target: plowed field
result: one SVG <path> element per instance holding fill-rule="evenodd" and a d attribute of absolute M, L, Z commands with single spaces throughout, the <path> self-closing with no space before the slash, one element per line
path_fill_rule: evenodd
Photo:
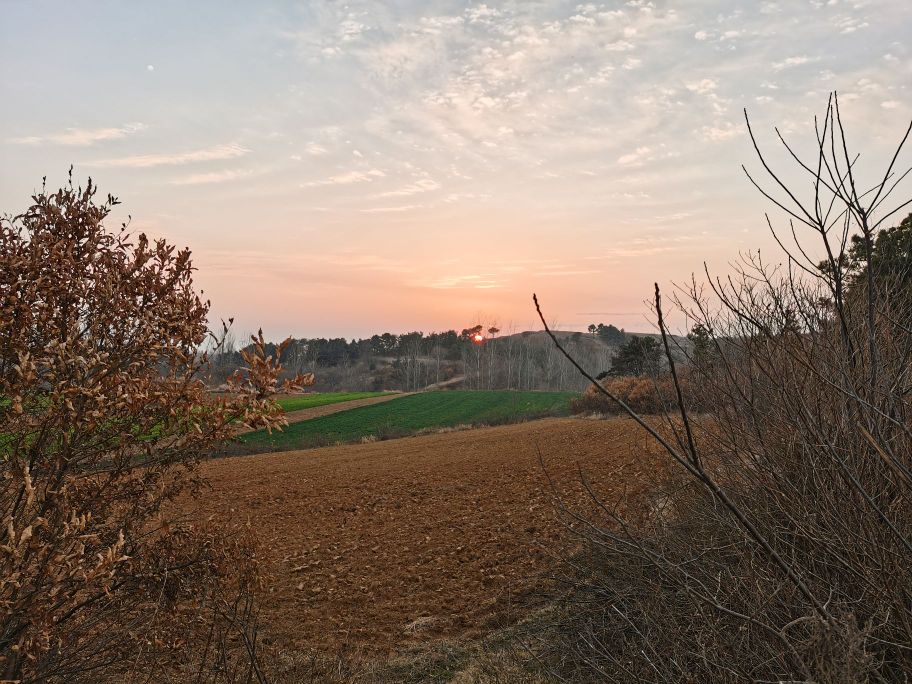
<path fill-rule="evenodd" d="M 196 515 L 249 522 L 259 531 L 272 579 L 261 617 L 263 637 L 275 646 L 336 650 L 343 643 L 378 652 L 389 652 L 419 640 L 467 636 L 516 618 L 530 605 L 555 561 L 553 555 L 576 544 L 558 517 L 554 503 L 555 491 L 573 508 L 590 514 L 596 510 L 579 477 L 580 466 L 607 505 L 631 508 L 640 505 L 651 480 L 666 463 L 629 420 L 549 419 L 527 423 L 354 445 L 223 459 L 204 465 L 213 487 L 191 504 Z"/>

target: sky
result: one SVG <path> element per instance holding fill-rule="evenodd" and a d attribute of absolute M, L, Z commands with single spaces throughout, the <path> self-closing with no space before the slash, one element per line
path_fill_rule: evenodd
<path fill-rule="evenodd" d="M 538 2 L 283 2 L 257 1 L 64 2 L 0 0 L 0 211 L 12 215 L 26 208 L 45 175 L 51 188 L 63 185 L 68 168 L 123 201 L 111 223 L 131 215 L 131 229 L 191 248 L 213 322 L 233 315 L 239 334 L 262 327 L 268 337 L 363 336 L 385 331 L 461 329 L 479 321 L 505 330 L 538 328 L 530 296 L 537 291 L 550 321 L 567 330 L 601 321 L 639 332 L 652 329 L 647 305 L 655 281 L 668 290 L 705 269 L 724 274 L 740 252 L 758 249 L 774 261 L 778 256 L 763 213 L 772 208 L 746 180 L 740 167 L 759 168 L 743 123 L 746 107 L 761 143 L 783 169 L 788 161 L 775 149 L 774 125 L 804 152 L 813 145 L 813 117 L 824 112 L 829 91 L 838 90 L 849 138 L 875 176 L 912 117 L 912 7 L 907 0 Z"/>

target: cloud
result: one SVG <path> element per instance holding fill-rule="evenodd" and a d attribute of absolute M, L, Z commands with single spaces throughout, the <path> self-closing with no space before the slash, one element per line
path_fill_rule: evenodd
<path fill-rule="evenodd" d="M 485 22 L 501 14 L 500 10 L 488 7 L 485 3 L 474 7 L 469 8 L 464 12 L 470 23 Z"/>
<path fill-rule="evenodd" d="M 306 264 L 316 272 L 322 275 L 343 273 L 347 275 L 359 273 L 372 277 L 382 274 L 400 275 L 409 271 L 411 264 L 401 259 L 387 257 L 371 253 L 364 253 L 351 250 L 317 252 L 312 250 L 301 252 L 287 246 L 286 248 L 275 251 L 236 249 L 227 250 L 217 249 L 207 250 L 205 255 L 197 255 L 197 261 L 205 258 L 205 270 L 237 275 L 266 274 L 272 275 L 300 273 L 301 264 Z"/>
<path fill-rule="evenodd" d="M 69 146 L 89 146 L 99 142 L 126 138 L 129 135 L 146 129 L 145 125 L 138 122 L 126 124 L 120 127 L 111 127 L 92 129 L 69 128 L 60 133 L 37 136 L 30 136 L 12 139 L 8 142 L 16 144 L 34 145 L 47 144 L 53 144 Z"/>
<path fill-rule="evenodd" d="M 387 192 L 380 193 L 375 196 L 379 198 L 407 196 L 432 191 L 439 189 L 441 185 L 432 179 L 426 178 L 407 185 L 399 189 Z"/>
<path fill-rule="evenodd" d="M 701 134 L 704 139 L 715 142 L 727 140 L 743 134 L 744 132 L 743 128 L 730 122 L 727 122 L 721 125 L 703 126 L 700 130 Z"/>
<path fill-rule="evenodd" d="M 371 169 L 368 171 L 359 171 L 357 170 L 332 176 L 326 179 L 318 181 L 312 181 L 301 184 L 301 187 L 316 187 L 332 185 L 345 185 L 366 182 L 371 182 L 377 178 L 385 177 L 386 173 L 378 169 Z"/>
<path fill-rule="evenodd" d="M 354 43 L 342 47 L 347 62 L 326 63 L 318 54 L 327 34 L 334 39 L 339 22 L 353 17 L 348 9 L 330 10 L 330 17 L 312 30 L 285 31 L 281 37 L 295 41 L 300 57 L 317 68 L 338 70 L 342 88 L 355 89 L 370 112 L 365 123 L 352 122 L 352 129 L 362 128 L 404 154 L 455 151 L 466 171 L 468 159 L 499 158 L 503 163 L 535 154 L 534 147 L 551 147 L 572 131 L 586 131 L 570 137 L 595 138 L 601 135 L 590 123 L 590 117 L 598 118 L 610 101 L 617 102 L 617 89 L 627 86 L 625 72 L 652 66 L 636 49 L 655 39 L 657 30 L 676 23 L 675 12 L 641 3 L 610 10 L 596 3 L 545 11 L 531 3 L 505 6 L 488 3 L 445 14 L 425 16 L 409 11 L 371 14 L 375 26 Z"/>
<path fill-rule="evenodd" d="M 623 155 L 617 159 L 617 163 L 621 165 L 629 165 L 638 164 L 648 160 L 653 150 L 648 146 L 642 146 L 637 148 L 633 152 Z"/>
<path fill-rule="evenodd" d="M 698 93 L 699 94 L 707 94 L 715 90 L 719 84 L 714 80 L 709 78 L 705 78 L 699 81 L 689 83 L 685 86 L 689 91 Z"/>
<path fill-rule="evenodd" d="M 885 109 L 895 109 L 899 107 L 900 103 L 894 100 L 889 100 L 881 102 L 881 107 Z"/>
<path fill-rule="evenodd" d="M 304 146 L 304 151 L 308 156 L 317 157 L 327 155 L 330 151 L 324 146 L 315 142 L 311 142 Z M 289 157 L 295 161 L 301 161 L 304 157 L 300 154 L 293 154 Z"/>
<path fill-rule="evenodd" d="M 502 286 L 502 282 L 495 274 L 468 274 L 464 275 L 457 275 L 445 276 L 424 286 L 436 289 L 490 289 Z"/>
<path fill-rule="evenodd" d="M 806 55 L 800 55 L 787 58 L 780 62 L 773 63 L 773 69 L 778 71 L 818 61 L 820 59 L 816 57 L 810 57 Z"/>
<path fill-rule="evenodd" d="M 477 199 L 479 200 L 490 199 L 491 195 L 489 194 L 463 193 L 449 193 L 443 199 L 444 203 L 450 204 L 466 200 L 473 200 Z"/>
<path fill-rule="evenodd" d="M 362 34 L 368 27 L 358 22 L 348 18 L 340 23 L 337 35 L 344 42 L 349 42 L 354 41 L 360 38 Z"/>
<path fill-rule="evenodd" d="M 679 233 L 633 237 L 626 241 L 624 245 L 613 245 L 599 254 L 594 254 L 583 257 L 587 260 L 597 261 L 635 258 L 676 251 L 685 249 L 690 245 L 698 243 L 700 236 L 691 234 Z M 690 216 L 688 212 L 679 212 L 679 213 L 667 216 L 656 216 L 649 219 L 649 223 L 673 223 Z"/>
<path fill-rule="evenodd" d="M 536 274 L 539 276 L 544 277 L 562 277 L 584 275 L 589 275 L 599 273 L 601 272 L 597 270 L 587 269 L 567 269 L 569 270 L 544 271 Z"/>
<path fill-rule="evenodd" d="M 227 170 L 205 173 L 192 174 L 172 180 L 170 184 L 177 185 L 189 185 L 210 184 L 219 183 L 248 178 L 260 175 L 265 171 L 250 169 L 225 169 Z"/>
<path fill-rule="evenodd" d="M 382 207 L 377 207 L 361 209 L 361 213 L 397 213 L 422 208 L 423 205 L 417 204 L 409 204 L 411 205 L 406 205 Z"/>
<path fill-rule="evenodd" d="M 422 31 L 434 35 L 438 35 L 447 29 L 451 29 L 456 26 L 463 23 L 464 19 L 462 16 L 435 16 L 431 17 L 422 17 L 420 20 Z"/>
<path fill-rule="evenodd" d="M 95 161 L 85 163 L 86 166 L 99 167 L 147 168 L 160 166 L 183 165 L 201 162 L 231 159 L 241 157 L 249 153 L 249 149 L 237 144 L 225 144 L 187 152 L 166 154 L 141 155 Z"/>
<path fill-rule="evenodd" d="M 862 29 L 869 27 L 869 22 L 859 18 L 850 16 L 839 16 L 834 22 L 834 23 L 842 35 L 850 34 Z"/>

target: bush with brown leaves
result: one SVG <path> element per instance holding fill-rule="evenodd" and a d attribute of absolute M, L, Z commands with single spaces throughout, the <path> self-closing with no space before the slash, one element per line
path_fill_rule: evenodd
<path fill-rule="evenodd" d="M 670 375 L 664 374 L 656 378 L 643 376 L 606 377 L 598 382 L 601 387 L 623 401 L 634 410 L 643 414 L 655 414 L 663 412 L 676 405 L 676 397 L 673 383 Z M 571 401 L 571 412 L 578 414 L 600 414 L 611 415 L 622 414 L 624 410 L 618 402 L 607 395 L 594 385 L 590 385 L 581 396 Z"/>
<path fill-rule="evenodd" d="M 206 648 L 186 650 L 198 634 L 216 633 L 238 615 L 231 597 L 247 596 L 256 583 L 256 549 L 231 533 L 169 522 L 162 517 L 163 505 L 199 484 L 196 463 L 242 424 L 273 427 L 283 423 L 280 409 L 270 400 L 280 368 L 275 358 L 265 356 L 262 334 L 244 358 L 248 366 L 231 376 L 229 393 L 213 397 L 200 379 L 207 360 L 199 351 L 210 335 L 206 321 L 209 306 L 194 290 L 190 253 L 144 235 L 131 236 L 126 225 L 112 233 L 102 225 L 117 199 L 96 202 L 94 185 L 80 188 L 70 185 L 53 194 L 42 189 L 24 214 L 0 220 L 0 562 L 0 679 L 23 681 L 75 681 L 150 672 L 168 662 L 167 673 L 192 663 L 204 677 L 231 671 L 226 664 L 235 657 L 223 651 L 219 668 L 207 669 Z M 188 611 L 195 617 L 187 623 L 181 615 Z"/>

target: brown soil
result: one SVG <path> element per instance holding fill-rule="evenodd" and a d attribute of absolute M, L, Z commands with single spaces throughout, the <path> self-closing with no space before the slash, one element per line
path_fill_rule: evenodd
<path fill-rule="evenodd" d="M 190 504 L 196 515 L 248 522 L 258 530 L 271 576 L 261 615 L 263 638 L 278 647 L 337 650 L 343 643 L 378 652 L 391 652 L 423 640 L 469 636 L 518 618 L 533 603 L 544 573 L 555 568 L 555 556 L 576 543 L 560 521 L 554 503 L 554 491 L 572 508 L 593 516 L 597 510 L 579 478 L 580 466 L 605 504 L 629 509 L 644 504 L 646 490 L 666 461 L 655 456 L 655 448 L 629 420 L 548 419 L 528 423 L 313 450 L 222 459 L 204 464 L 212 488 Z"/>

